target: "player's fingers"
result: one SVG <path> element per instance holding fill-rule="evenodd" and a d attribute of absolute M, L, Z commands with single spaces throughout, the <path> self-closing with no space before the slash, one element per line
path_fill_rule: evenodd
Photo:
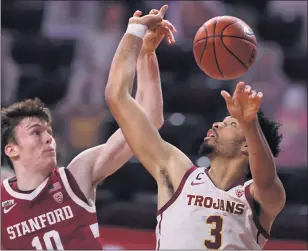
<path fill-rule="evenodd" d="M 165 34 L 167 40 L 169 44 L 171 44 L 175 43 L 175 41 L 172 31 L 170 29 L 166 29 Z"/>
<path fill-rule="evenodd" d="M 262 96 L 263 98 L 263 93 L 262 92 L 258 92 L 255 98 L 254 99 L 254 103 L 256 107 L 257 110 L 259 110 L 261 104 Z"/>
<path fill-rule="evenodd" d="M 263 93 L 262 92 L 258 92 L 257 94 L 257 98 L 262 99 L 263 95 Z"/>
<path fill-rule="evenodd" d="M 156 28 L 159 29 L 160 32 L 163 33 L 166 38 L 166 39 L 169 44 L 174 43 L 175 43 L 174 35 L 173 34 L 171 30 L 166 26 L 161 26 L 161 25 Z"/>
<path fill-rule="evenodd" d="M 162 25 L 167 27 L 173 32 L 177 32 L 174 26 L 167 20 L 163 20 L 161 24 Z"/>
<path fill-rule="evenodd" d="M 168 44 L 176 43 L 175 42 L 175 40 L 173 34 L 170 29 L 164 26 L 159 26 L 158 24 L 157 28 L 156 28 L 159 33 L 159 34 L 164 36 Z"/>
<path fill-rule="evenodd" d="M 234 94 L 241 94 L 239 93 L 243 92 L 245 84 L 244 82 L 239 82 L 236 87 L 236 88 L 234 92 Z"/>
<path fill-rule="evenodd" d="M 136 17 L 140 17 L 142 14 L 143 13 L 139 10 L 138 10 L 134 12 L 133 16 Z"/>
<path fill-rule="evenodd" d="M 249 85 L 245 85 L 244 90 L 244 92 L 249 94 L 251 91 L 251 86 Z"/>
<path fill-rule="evenodd" d="M 227 105 L 228 105 L 232 104 L 232 100 L 231 96 L 228 92 L 223 90 L 222 92 L 221 90 L 221 94 L 225 101 Z"/>
<path fill-rule="evenodd" d="M 249 96 L 250 98 L 254 99 L 256 97 L 257 93 L 255 90 L 252 90 Z"/>
<path fill-rule="evenodd" d="M 171 43 L 175 43 L 175 39 L 173 34 L 171 30 L 169 28 L 168 31 L 170 37 Z"/>
<path fill-rule="evenodd" d="M 168 8 L 168 5 L 163 5 L 165 6 L 162 6 L 158 13 L 159 16 L 163 19 L 164 19 L 165 14 Z"/>
<path fill-rule="evenodd" d="M 156 9 L 152 9 L 149 13 L 150 14 L 158 14 L 160 12 Z"/>

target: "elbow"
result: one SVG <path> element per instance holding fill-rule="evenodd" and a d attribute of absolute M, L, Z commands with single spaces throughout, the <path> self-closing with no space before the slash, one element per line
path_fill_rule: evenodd
<path fill-rule="evenodd" d="M 112 88 L 107 85 L 105 89 L 105 97 L 106 103 L 110 106 L 111 106 L 115 103 L 117 102 L 115 102 L 116 98 L 116 94 Z"/>
<path fill-rule="evenodd" d="M 163 101 L 161 100 L 160 104 L 159 102 L 158 110 L 155 120 L 155 125 L 158 130 L 164 125 L 164 118 L 163 105 Z"/>
<path fill-rule="evenodd" d="M 115 105 L 119 103 L 119 101 L 123 95 L 123 94 L 120 89 L 121 88 L 117 88 L 117 86 L 112 84 L 109 82 L 108 82 L 105 89 L 105 99 L 108 105 Z"/>
<path fill-rule="evenodd" d="M 154 122 L 157 129 L 159 129 L 163 126 L 164 122 L 164 118 L 163 115 L 159 116 L 158 116 L 157 120 L 156 118 Z"/>

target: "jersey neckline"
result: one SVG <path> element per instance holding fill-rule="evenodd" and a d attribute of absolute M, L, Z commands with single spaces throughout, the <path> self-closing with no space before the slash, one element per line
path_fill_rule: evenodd
<path fill-rule="evenodd" d="M 206 168 L 205 166 L 204 168 L 204 172 L 205 172 L 207 176 L 210 181 L 211 185 L 213 185 L 215 188 L 225 192 L 227 192 L 238 186 L 242 186 L 248 181 L 250 180 L 240 179 L 235 181 L 228 189 L 224 190 L 217 187 L 212 179 L 209 174 L 210 167 Z"/>
<path fill-rule="evenodd" d="M 27 200 L 31 201 L 32 200 L 44 189 L 50 177 L 51 176 L 47 176 L 45 180 L 35 189 L 30 193 L 21 193 L 14 190 L 13 189 L 9 183 L 10 178 L 5 179 L 3 182 L 4 187 L 9 194 L 13 197 L 18 199 Z"/>

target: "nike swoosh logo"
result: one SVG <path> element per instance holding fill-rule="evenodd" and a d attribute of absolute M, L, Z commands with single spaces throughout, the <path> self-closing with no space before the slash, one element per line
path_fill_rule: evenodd
<path fill-rule="evenodd" d="M 191 183 L 192 186 L 203 184 L 206 182 L 202 182 L 196 183 L 193 181 Z"/>
<path fill-rule="evenodd" d="M 5 214 L 9 212 L 12 208 L 14 208 L 17 204 L 16 203 L 14 204 L 10 207 L 8 208 L 4 208 L 4 210 L 3 210 Z"/>

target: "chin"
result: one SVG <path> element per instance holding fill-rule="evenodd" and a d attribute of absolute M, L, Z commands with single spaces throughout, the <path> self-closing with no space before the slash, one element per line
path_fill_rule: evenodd
<path fill-rule="evenodd" d="M 49 158 L 45 160 L 44 165 L 45 166 L 49 168 L 49 169 L 53 169 L 53 168 L 57 167 L 57 162 L 56 158 L 52 157 L 54 158 Z"/>
<path fill-rule="evenodd" d="M 213 153 L 215 148 L 213 148 L 215 147 L 206 141 L 204 141 L 200 146 L 198 153 L 199 156 L 207 156 L 207 157 Z"/>

